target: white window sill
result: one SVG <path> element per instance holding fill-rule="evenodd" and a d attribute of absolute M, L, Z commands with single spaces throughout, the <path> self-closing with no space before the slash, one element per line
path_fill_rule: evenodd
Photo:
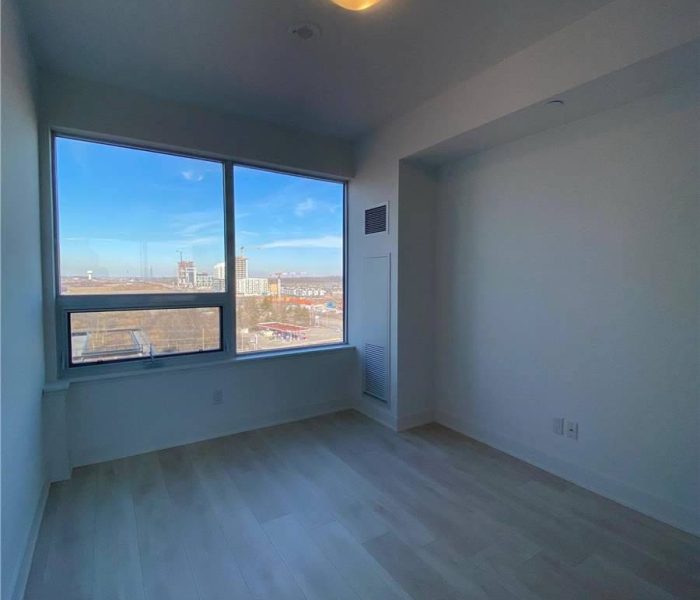
<path fill-rule="evenodd" d="M 165 357 L 151 361 L 146 360 L 137 362 L 108 364 L 72 368 L 56 381 L 47 382 L 43 389 L 50 390 L 67 387 L 72 383 L 129 378 L 137 376 L 144 376 L 167 372 L 197 369 L 209 369 L 238 364 L 251 364 L 269 360 L 298 359 L 320 354 L 355 351 L 355 347 L 347 344 L 332 345 L 236 355 L 235 356 L 218 354 L 216 358 L 211 355 L 206 357 L 197 355 Z M 91 371 L 83 375 L 79 373 L 83 369 Z"/>

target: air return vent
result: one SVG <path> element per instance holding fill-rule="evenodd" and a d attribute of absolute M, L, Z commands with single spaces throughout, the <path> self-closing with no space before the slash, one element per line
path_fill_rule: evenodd
<path fill-rule="evenodd" d="M 383 204 L 375 207 L 369 208 L 365 210 L 365 235 L 379 233 L 387 231 L 387 205 Z"/>
<path fill-rule="evenodd" d="M 364 392 L 381 400 L 387 401 L 387 379 L 386 350 L 383 346 L 372 344 L 365 344 L 364 361 L 363 369 L 364 373 Z"/>

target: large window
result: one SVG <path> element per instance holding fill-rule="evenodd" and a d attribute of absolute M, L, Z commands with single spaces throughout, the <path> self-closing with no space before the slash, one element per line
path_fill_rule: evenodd
<path fill-rule="evenodd" d="M 242 166 L 234 166 L 235 236 L 239 251 L 235 260 L 236 311 L 236 337 L 237 351 L 243 353 L 306 346 L 342 343 L 344 338 L 344 184 Z"/>
<path fill-rule="evenodd" d="M 125 361 L 135 362 L 185 354 L 270 352 L 293 348 L 343 343 L 345 337 L 344 314 L 344 263 L 345 187 L 343 183 L 236 165 L 232 161 L 206 159 L 56 135 L 54 139 L 54 173 L 58 338 L 61 369 Z"/>

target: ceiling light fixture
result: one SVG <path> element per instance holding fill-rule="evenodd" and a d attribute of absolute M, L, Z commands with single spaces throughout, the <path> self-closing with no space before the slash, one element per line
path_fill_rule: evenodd
<path fill-rule="evenodd" d="M 334 3 L 339 6 L 348 10 L 357 11 L 362 11 L 368 9 L 376 4 L 382 0 L 330 0 Z"/>

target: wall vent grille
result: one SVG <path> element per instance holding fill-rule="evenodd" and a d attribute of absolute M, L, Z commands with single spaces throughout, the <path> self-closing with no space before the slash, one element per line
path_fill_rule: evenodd
<path fill-rule="evenodd" d="M 383 401 L 387 401 L 387 377 L 386 350 L 384 346 L 373 344 L 365 344 L 364 361 L 363 370 L 364 392 Z"/>
<path fill-rule="evenodd" d="M 387 205 L 385 204 L 370 208 L 365 210 L 365 235 L 379 233 L 387 231 Z"/>

